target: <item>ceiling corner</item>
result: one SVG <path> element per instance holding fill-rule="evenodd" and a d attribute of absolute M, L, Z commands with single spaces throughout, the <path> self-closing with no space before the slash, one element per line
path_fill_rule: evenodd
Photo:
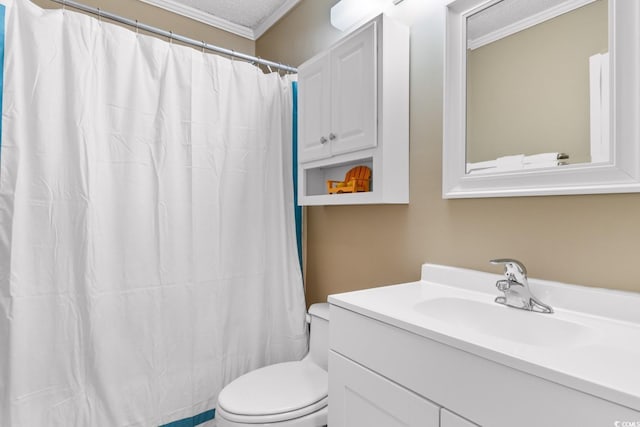
<path fill-rule="evenodd" d="M 245 26 L 237 24 L 191 7 L 184 5 L 172 0 L 140 0 L 140 1 L 163 9 L 189 18 L 214 27 L 254 41 L 257 39 L 255 30 Z M 301 0 L 288 0 L 287 3 L 294 2 L 294 4 Z M 279 8 L 274 14 L 267 18 L 268 21 L 273 16 L 282 8 Z M 286 13 L 285 10 L 280 17 Z M 267 27 L 263 32 L 266 31 Z"/>
<path fill-rule="evenodd" d="M 254 35 L 254 40 L 256 40 L 260 37 L 270 28 L 285 15 L 295 6 L 302 0 L 286 0 L 283 4 L 270 15 L 263 20 L 260 24 L 256 26 L 253 31 Z"/>

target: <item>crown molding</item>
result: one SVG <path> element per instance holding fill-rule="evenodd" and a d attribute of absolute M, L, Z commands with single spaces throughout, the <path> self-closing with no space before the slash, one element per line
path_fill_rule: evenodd
<path fill-rule="evenodd" d="M 294 7 L 301 0 L 287 0 L 277 9 L 263 21 L 254 29 L 249 27 L 237 24 L 210 14 L 189 6 L 184 5 L 174 0 L 140 0 L 140 1 L 195 20 L 211 26 L 254 41 L 261 36 L 273 25 Z"/>
<path fill-rule="evenodd" d="M 253 29 L 229 21 L 188 6 L 184 5 L 172 0 L 140 0 L 140 1 L 169 11 L 189 18 L 251 40 L 255 40 Z"/>
<path fill-rule="evenodd" d="M 586 5 L 596 0 L 570 0 L 557 6 L 550 8 L 492 32 L 468 41 L 468 49 L 473 50 L 526 29 Z"/>

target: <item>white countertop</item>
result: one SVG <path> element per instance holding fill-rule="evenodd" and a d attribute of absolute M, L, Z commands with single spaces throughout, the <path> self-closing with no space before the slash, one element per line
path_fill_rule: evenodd
<path fill-rule="evenodd" d="M 457 268 L 424 264 L 421 281 L 329 296 L 330 303 L 513 368 L 619 404 L 640 412 L 640 294 L 607 290 L 529 279 L 531 290 L 541 301 L 552 306 L 555 312 L 551 314 L 535 313 L 503 306 L 492 301 L 501 294 L 493 284 L 504 276 Z"/>

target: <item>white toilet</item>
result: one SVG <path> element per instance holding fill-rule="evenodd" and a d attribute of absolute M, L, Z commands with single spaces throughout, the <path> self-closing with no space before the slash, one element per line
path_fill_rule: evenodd
<path fill-rule="evenodd" d="M 301 361 L 280 363 L 255 370 L 238 378 L 226 386 L 219 394 L 215 417 L 218 427 L 318 427 L 327 425 L 328 409 L 328 372 L 329 304 L 313 304 L 308 311 L 311 325 L 309 351 Z"/>

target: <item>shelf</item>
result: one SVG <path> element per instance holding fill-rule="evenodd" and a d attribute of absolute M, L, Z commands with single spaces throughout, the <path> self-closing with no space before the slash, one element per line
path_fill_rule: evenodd
<path fill-rule="evenodd" d="M 369 193 L 375 190 L 374 185 L 374 180 L 375 172 L 372 158 L 367 158 L 321 167 L 309 168 L 305 168 L 301 171 L 305 176 L 303 181 L 305 186 L 305 196 L 314 196 L 329 195 L 326 182 L 330 180 L 340 181 L 344 180 L 346 173 L 352 168 L 356 166 L 367 166 L 372 170 L 371 189 Z M 350 193 L 343 193 L 341 194 L 335 194 L 335 196 L 343 196 Z"/>
<path fill-rule="evenodd" d="M 329 194 L 313 196 L 306 196 L 304 202 L 299 203 L 302 205 L 312 206 L 325 205 L 345 205 L 368 204 L 379 204 L 383 203 L 379 196 L 378 196 L 372 192 L 361 192 L 359 193 Z"/>

